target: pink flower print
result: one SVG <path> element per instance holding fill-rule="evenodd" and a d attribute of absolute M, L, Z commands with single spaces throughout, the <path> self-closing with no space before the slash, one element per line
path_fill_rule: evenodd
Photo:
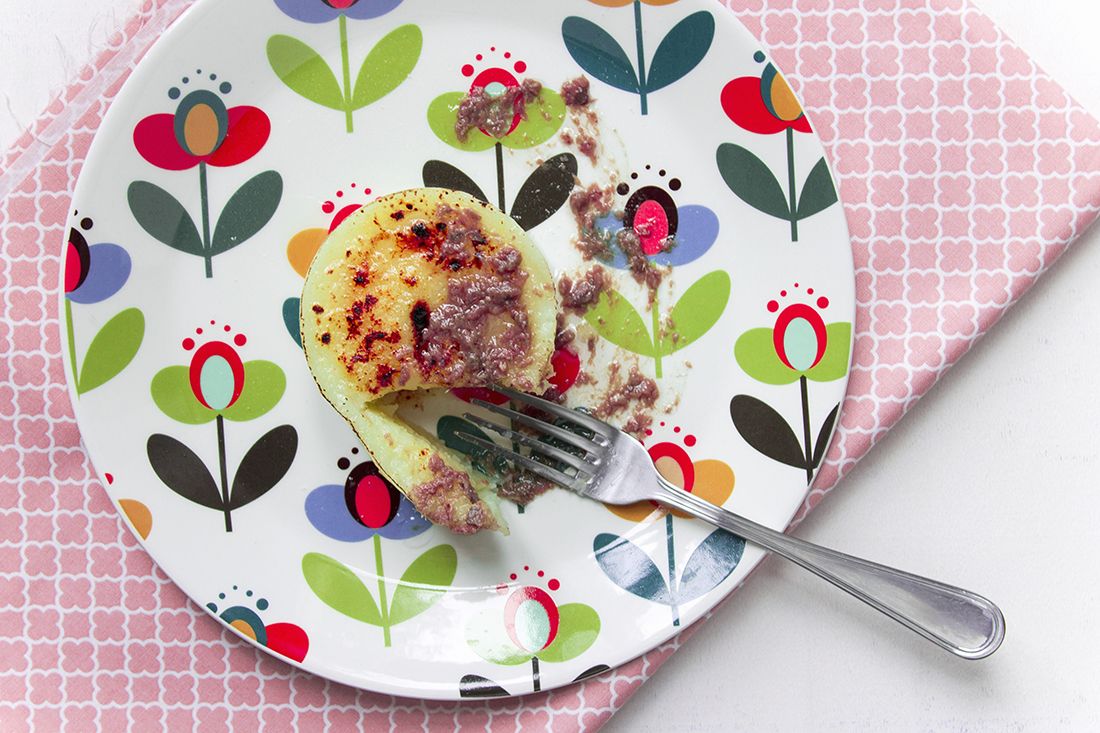
<path fill-rule="evenodd" d="M 1008 264 L 1009 269 L 1016 273 L 1038 274 L 1042 266 L 1040 256 L 1041 248 L 1037 241 L 1014 241 L 1009 243 L 1008 248 L 1009 257 Z"/>
<path fill-rule="evenodd" d="M 938 110 L 935 114 L 935 128 L 936 138 L 942 142 L 953 141 L 965 141 L 970 136 L 969 123 L 969 113 L 965 111 Z"/>
<path fill-rule="evenodd" d="M 897 18 L 899 40 L 905 45 L 928 45 L 932 39 L 932 16 L 928 13 L 923 11 L 917 12 L 902 11 Z"/>
<path fill-rule="evenodd" d="M 930 207 L 924 208 L 916 208 L 910 207 L 905 212 L 905 236 L 911 240 L 923 239 L 932 240 L 936 239 L 938 234 L 937 224 L 940 213 L 935 209 Z"/>
<path fill-rule="evenodd" d="M 39 354 L 27 355 L 15 354 L 11 361 L 13 367 L 12 382 L 27 387 L 42 387 L 46 381 L 47 364 L 45 357 Z"/>
<path fill-rule="evenodd" d="M 901 103 L 904 108 L 916 108 L 927 109 L 935 107 L 934 84 L 932 79 L 903 77 L 900 84 L 901 94 Z"/>
<path fill-rule="evenodd" d="M 222 707 L 214 708 L 205 707 L 197 709 L 198 729 L 206 733 L 230 733 L 231 730 L 228 724 L 228 711 Z"/>
<path fill-rule="evenodd" d="M 98 641 L 115 641 L 122 642 L 125 638 L 125 629 L 124 624 L 125 616 L 123 612 L 119 610 L 110 611 L 104 610 L 98 610 L 92 613 L 92 635 Z"/>
<path fill-rule="evenodd" d="M 163 698 L 166 705 L 191 705 L 195 700 L 195 681 L 192 674 L 177 675 L 171 674 L 160 677 L 163 690 Z"/>
<path fill-rule="evenodd" d="M 198 644 L 193 646 L 195 672 L 200 675 L 209 674 L 221 675 L 225 673 L 228 669 L 226 661 L 227 649 L 219 642 Z"/>
<path fill-rule="evenodd" d="M 1041 224 L 1040 234 L 1046 239 L 1053 241 L 1068 241 L 1074 233 L 1074 215 L 1071 209 L 1065 208 L 1053 209 L 1043 209 L 1040 214 Z M 1021 228 L 1014 227 L 1014 231 L 1021 231 Z"/>
<path fill-rule="evenodd" d="M 122 550 L 118 547 L 93 547 L 90 552 L 92 575 L 98 578 L 119 578 L 123 575 L 122 558 Z"/>
<path fill-rule="evenodd" d="M 123 591 L 125 607 L 129 610 L 143 610 L 150 611 L 156 609 L 156 582 L 146 579 L 128 579 L 123 584 Z"/>
<path fill-rule="evenodd" d="M 60 638 L 60 613 L 54 609 L 29 608 L 26 612 L 26 631 L 27 637 L 33 640 L 56 640 Z M 2 628 L 14 628 L 9 625 Z"/>
<path fill-rule="evenodd" d="M 889 141 L 896 142 L 902 138 L 902 116 L 899 110 L 886 110 L 874 109 L 869 112 L 868 118 L 869 126 L 869 136 L 871 140 L 876 142 Z"/>
<path fill-rule="evenodd" d="M 934 174 L 936 167 L 936 146 L 932 143 L 909 143 L 903 146 L 902 152 L 904 160 L 904 172 L 911 175 L 918 174 Z"/>
<path fill-rule="evenodd" d="M 765 28 L 764 40 L 766 45 L 773 47 L 788 45 L 795 46 L 798 42 L 798 36 L 796 28 L 797 17 L 792 14 L 767 15 L 764 22 Z"/>
<path fill-rule="evenodd" d="M 936 44 L 931 48 L 933 61 L 932 70 L 938 77 L 964 77 L 968 72 L 966 60 L 966 47 L 961 44 Z"/>
<path fill-rule="evenodd" d="M 1017 110 L 1007 109 L 1002 112 L 1004 135 L 1005 140 L 1011 142 L 1032 142 L 1036 140 L 1038 120 L 1037 116 L 1033 110 L 1027 109 Z"/>
<path fill-rule="evenodd" d="M 1012 208 L 1037 206 L 1039 202 L 1039 178 L 1033 175 L 1011 175 L 1006 177 L 1005 182 L 1006 189 L 1005 204 Z"/>
<path fill-rule="evenodd" d="M 874 251 L 871 262 L 874 269 L 880 271 L 903 271 L 906 267 L 905 253 L 907 248 L 905 243 L 899 240 L 888 240 L 878 244 Z"/>
<path fill-rule="evenodd" d="M 1068 175 L 1071 171 L 1070 158 L 1071 152 L 1068 143 L 1056 143 L 1042 142 L 1038 147 L 1038 172 L 1043 175 L 1052 175 L 1057 174 Z"/>
<path fill-rule="evenodd" d="M 1034 84 L 1037 94 L 1036 105 L 1039 109 L 1044 110 L 1053 109 L 1062 110 L 1067 106 L 1069 101 L 1064 90 L 1059 84 L 1049 77 L 1041 76 L 1035 80 Z"/>
<path fill-rule="evenodd" d="M 275 733 L 292 733 L 297 729 L 295 726 L 295 712 L 286 708 L 275 709 L 267 707 L 261 711 L 261 718 L 263 722 L 263 730 Z M 383 728 L 376 728 L 369 726 L 365 726 L 362 730 L 383 730 Z M 385 717 L 388 726 L 388 713 Z"/>
<path fill-rule="evenodd" d="M 261 699 L 259 688 L 259 679 L 254 675 L 238 675 L 230 675 L 227 681 L 228 693 L 228 701 L 230 705 L 255 707 L 260 705 Z"/>
<path fill-rule="evenodd" d="M 966 304 L 945 304 L 942 308 L 942 315 L 943 331 L 945 335 L 950 336 L 973 337 L 977 332 L 977 312 L 973 305 Z"/>
<path fill-rule="evenodd" d="M 989 305 L 1004 306 L 1009 302 L 1008 277 L 1002 273 L 986 273 L 978 272 L 974 279 L 976 288 L 975 299 L 980 305 Z"/>
<path fill-rule="evenodd" d="M 876 334 L 881 336 L 891 334 L 904 334 L 907 329 L 907 306 L 899 304 L 879 304 L 872 309 L 872 326 Z"/>
<path fill-rule="evenodd" d="M 869 147 L 866 143 L 851 143 L 845 142 L 837 145 L 834 149 L 836 157 L 837 171 L 842 174 L 850 174 L 865 173 L 869 171 L 868 159 Z"/>
<path fill-rule="evenodd" d="M 875 394 L 880 398 L 886 400 L 892 399 L 903 400 L 909 396 L 908 373 L 907 369 L 903 367 L 886 367 L 876 370 L 874 377 L 875 383 Z"/>
<path fill-rule="evenodd" d="M 42 706 L 49 705 L 57 705 L 61 703 L 61 675 L 54 672 L 44 673 L 31 673 L 29 680 L 29 701 L 34 705 Z"/>
<path fill-rule="evenodd" d="M 868 105 L 868 81 L 864 78 L 848 78 L 840 77 L 833 80 L 834 95 L 833 99 L 838 109 L 844 110 L 849 109 L 865 109 Z"/>
<path fill-rule="evenodd" d="M 62 671 L 67 673 L 82 672 L 91 672 L 94 667 L 94 646 L 88 641 L 63 641 L 61 645 L 61 653 L 62 657 L 61 664 Z"/>
<path fill-rule="evenodd" d="M 973 216 L 975 225 L 974 234 L 976 239 L 1003 240 L 1008 234 L 1006 226 L 1006 215 L 1003 209 L 982 207 L 975 210 Z"/>
<path fill-rule="evenodd" d="M 310 707 L 321 708 L 325 707 L 324 682 L 311 677 L 296 676 L 292 678 L 293 694 L 293 705 L 300 708 L 306 708 Z"/>
<path fill-rule="evenodd" d="M 131 642 L 126 648 L 128 660 L 127 669 L 134 674 L 161 672 L 162 666 L 159 657 L 159 646 L 155 643 L 145 643 Z"/>
<path fill-rule="evenodd" d="M 804 45 L 799 48 L 799 73 L 804 78 L 828 78 L 832 73 L 832 62 L 833 52 L 832 48 L 826 45 Z"/>
<path fill-rule="evenodd" d="M 848 44 L 861 45 L 865 38 L 863 14 L 855 12 L 851 13 L 833 13 L 830 19 L 832 27 L 831 40 L 833 44 L 838 45 Z"/>
<path fill-rule="evenodd" d="M 989 174 L 997 175 L 1005 171 L 1004 159 L 1005 155 L 1005 148 L 1001 143 L 997 142 L 984 143 L 975 141 L 970 147 L 971 161 L 971 172 L 976 175 Z"/>
<path fill-rule="evenodd" d="M 63 608 L 73 609 L 78 608 L 88 608 L 91 604 L 90 590 L 92 585 L 87 578 L 60 578 L 57 585 L 60 590 L 59 605 Z"/>
<path fill-rule="evenodd" d="M 899 49 L 895 46 L 887 45 L 881 46 L 867 46 L 866 51 L 868 68 L 876 69 L 876 73 L 886 75 L 895 75 L 901 73 Z M 896 85 L 894 89 L 896 94 Z"/>
<path fill-rule="evenodd" d="M 549 730 L 551 721 L 549 713 L 544 710 L 525 710 L 520 713 L 517 721 L 519 726 L 518 730 L 525 733 L 534 733 Z"/>
<path fill-rule="evenodd" d="M 940 256 L 938 266 L 946 272 L 967 272 L 972 269 L 974 252 L 972 244 L 968 241 L 941 240 L 938 244 Z"/>
<path fill-rule="evenodd" d="M 941 286 L 941 274 L 934 272 L 925 273 L 913 272 L 907 276 L 906 281 L 910 301 L 916 303 L 938 303 L 942 297 L 940 290 Z"/>
<path fill-rule="evenodd" d="M 130 712 L 133 724 L 132 730 L 152 731 L 164 729 L 163 720 L 163 711 L 154 707 L 134 707 Z"/>
<path fill-rule="evenodd" d="M 183 610 L 179 611 L 169 611 L 165 610 L 157 614 L 156 618 L 158 626 L 157 639 L 164 643 L 171 643 L 175 642 L 186 643 L 192 639 L 192 615 L 190 611 Z"/>

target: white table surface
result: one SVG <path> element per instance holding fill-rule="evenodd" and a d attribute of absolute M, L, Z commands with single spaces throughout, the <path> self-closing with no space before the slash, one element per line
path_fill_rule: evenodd
<path fill-rule="evenodd" d="M 613 733 L 713 730 L 769 731 L 896 730 L 1100 730 L 1100 572 L 1100 481 L 1100 391 L 1095 372 L 1100 356 L 1100 230 L 1093 230 L 979 346 L 874 450 L 797 532 L 801 537 L 977 590 L 1000 602 L 1008 621 L 1007 640 L 995 657 L 980 663 L 958 661 L 787 563 L 772 559 L 605 729 Z M 69 0 L 61 4 L 0 0 L 0 149 L 5 149 L 88 57 L 89 52 L 138 4 L 137 0 Z M 1094 113 L 1100 116 L 1100 4 L 1085 0 L 979 0 L 979 5 Z"/>

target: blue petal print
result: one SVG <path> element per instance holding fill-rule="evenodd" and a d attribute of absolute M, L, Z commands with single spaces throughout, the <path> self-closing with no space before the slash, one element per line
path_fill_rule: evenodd
<path fill-rule="evenodd" d="M 431 529 L 432 524 L 416 510 L 408 499 L 402 497 L 400 501 L 398 511 L 391 522 L 379 530 L 378 534 L 387 539 L 396 540 L 405 540 L 419 535 Z"/>
<path fill-rule="evenodd" d="M 744 552 L 746 541 L 722 530 L 717 530 L 707 537 L 695 550 L 684 567 L 678 591 L 679 601 L 686 602 L 701 596 L 715 588 L 727 578 L 739 564 Z"/>
<path fill-rule="evenodd" d="M 344 487 L 336 485 L 325 485 L 314 490 L 306 498 L 305 511 L 310 523 L 323 534 L 338 541 L 347 542 L 360 542 L 371 538 L 376 531 L 362 525 L 352 517 L 347 508 Z"/>
<path fill-rule="evenodd" d="M 695 205 L 678 207 L 679 225 L 675 236 L 676 246 L 669 252 L 660 253 L 652 257 L 651 261 L 658 265 L 682 266 L 699 259 L 713 246 L 718 237 L 720 225 L 717 215 L 707 207 Z"/>
<path fill-rule="evenodd" d="M 621 588 L 635 595 L 653 602 L 670 605 L 672 601 L 665 579 L 651 559 L 639 548 L 628 540 L 617 535 L 602 533 L 593 540 L 593 548 L 597 562 L 609 579 Z"/>
<path fill-rule="evenodd" d="M 131 273 L 131 258 L 125 249 L 116 244 L 102 243 L 89 247 L 89 267 L 88 274 L 81 286 L 66 296 L 72 301 L 79 304 L 93 304 L 101 302 L 115 295 L 127 282 Z"/>

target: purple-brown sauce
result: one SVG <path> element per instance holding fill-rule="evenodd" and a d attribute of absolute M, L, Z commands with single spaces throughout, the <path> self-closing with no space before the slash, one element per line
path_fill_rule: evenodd
<path fill-rule="evenodd" d="M 432 523 L 445 526 L 458 534 L 472 534 L 482 530 L 496 528 L 496 521 L 486 509 L 466 473 L 454 469 L 447 465 L 439 454 L 435 453 L 429 458 L 428 467 L 433 476 L 430 480 L 415 487 L 411 493 L 418 511 Z"/>
<path fill-rule="evenodd" d="M 475 87 L 463 97 L 459 104 L 455 125 L 455 132 L 459 142 L 466 142 L 469 132 L 475 128 L 480 129 L 490 136 L 499 140 L 512 131 L 519 121 L 527 119 L 527 106 L 538 99 L 542 90 L 542 84 L 536 80 L 526 79 L 519 85 L 506 87 L 500 94 L 494 95 L 488 93 L 484 87 Z"/>
<path fill-rule="evenodd" d="M 611 287 L 610 279 L 603 267 L 595 266 L 576 279 L 563 275 L 558 282 L 558 288 L 562 307 L 571 312 L 582 314 L 586 312 L 599 301 L 601 295 Z"/>

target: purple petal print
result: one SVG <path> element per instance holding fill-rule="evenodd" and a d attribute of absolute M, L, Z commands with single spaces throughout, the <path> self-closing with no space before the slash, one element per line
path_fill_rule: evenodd
<path fill-rule="evenodd" d="M 713 246 L 718 236 L 720 226 L 718 217 L 711 209 L 701 206 L 690 205 L 678 208 L 679 224 L 675 237 L 676 245 L 671 251 L 660 253 L 652 257 L 651 261 L 658 265 L 681 266 L 699 259 Z"/>
<path fill-rule="evenodd" d="M 313 526 L 324 535 L 341 542 L 361 542 L 369 539 L 375 534 L 375 530 L 365 527 L 354 519 L 349 512 L 345 500 L 345 490 L 343 486 L 333 485 L 325 485 L 314 490 L 306 497 L 305 510 L 308 519 Z"/>
<path fill-rule="evenodd" d="M 82 284 L 66 296 L 72 301 L 79 304 L 92 304 L 102 302 L 117 293 L 125 284 L 130 276 L 132 263 L 129 254 L 121 247 L 115 244 L 103 243 L 94 245 L 89 248 L 90 263 L 87 276 Z"/>
<path fill-rule="evenodd" d="M 400 5 L 403 0 L 359 0 L 356 3 L 344 11 L 348 18 L 359 20 L 364 20 L 378 17 L 390 12 Z"/>
<path fill-rule="evenodd" d="M 290 17 L 303 22 L 312 23 L 322 23 L 334 20 L 340 15 L 340 11 L 328 5 L 322 0 L 274 0 L 277 7 Z"/>
<path fill-rule="evenodd" d="M 420 514 L 406 498 L 401 498 L 397 514 L 390 523 L 377 532 L 384 538 L 394 540 L 405 540 L 422 534 L 431 528 L 431 523 Z"/>

